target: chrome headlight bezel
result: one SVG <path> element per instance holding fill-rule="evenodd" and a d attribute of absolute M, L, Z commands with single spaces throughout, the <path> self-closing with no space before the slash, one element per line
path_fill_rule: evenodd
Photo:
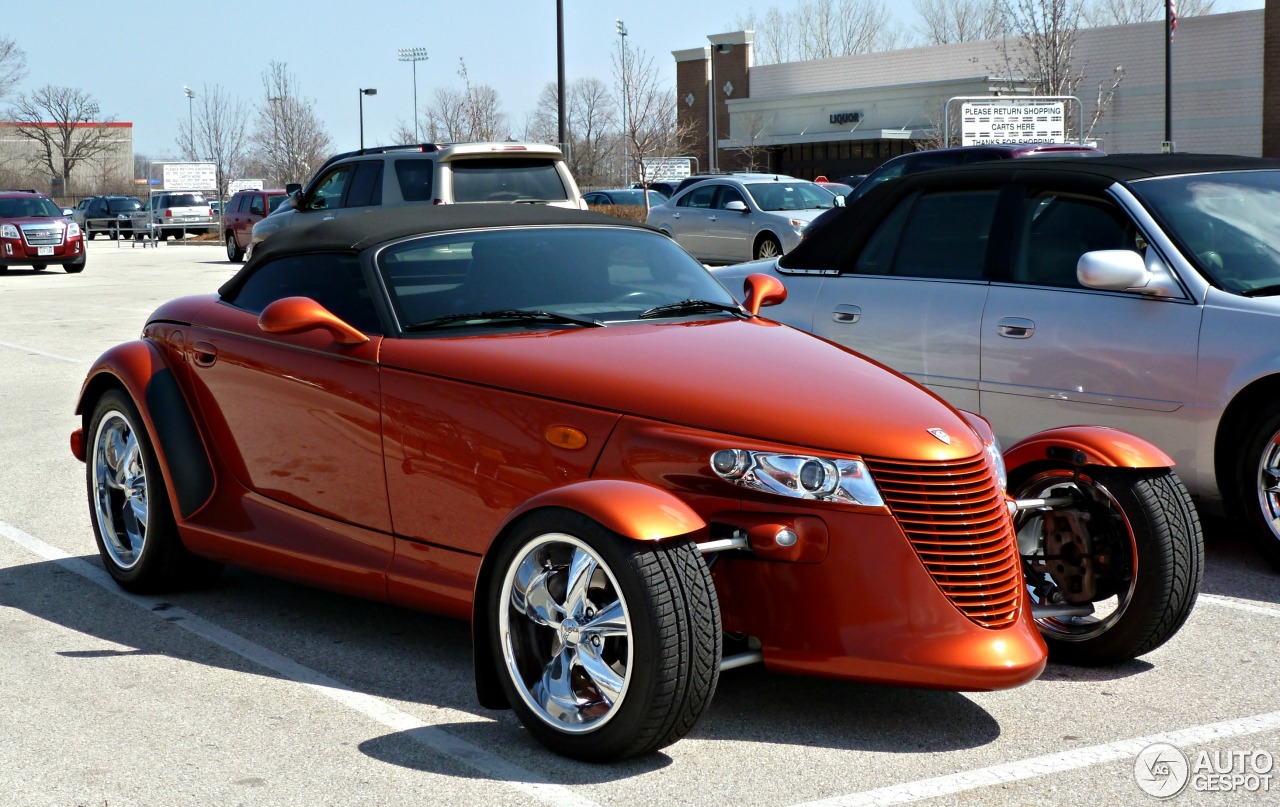
<path fill-rule="evenodd" d="M 1000 444 L 998 438 L 993 435 L 990 443 L 984 442 L 984 447 L 991 461 L 996 473 L 1000 487 L 1001 492 L 1007 492 L 1008 486 L 1008 479 L 1007 470 Z"/>
<path fill-rule="evenodd" d="M 757 451 L 742 449 L 722 449 L 711 454 L 709 463 L 714 473 L 725 481 L 752 490 L 790 498 L 871 507 L 884 507 L 884 501 L 865 463 L 861 459 L 828 457 L 780 452 Z"/>
<path fill-rule="evenodd" d="M 20 235 L 17 227 L 12 224 L 2 224 L 0 227 L 0 238 L 19 239 Z"/>
<path fill-rule="evenodd" d="M 67 225 L 65 237 L 68 238 L 78 237 L 81 233 L 80 227 L 76 222 L 71 222 Z"/>

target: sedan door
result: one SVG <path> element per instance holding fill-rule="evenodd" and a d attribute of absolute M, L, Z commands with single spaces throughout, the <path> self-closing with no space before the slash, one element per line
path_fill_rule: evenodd
<path fill-rule="evenodd" d="M 713 214 L 713 208 L 717 187 L 714 183 L 705 182 L 692 187 L 688 192 L 676 199 L 666 219 L 666 223 L 676 241 L 694 256 L 704 260 L 710 259 L 715 245 L 709 242 L 708 233 L 709 220 Z"/>
<path fill-rule="evenodd" d="M 1081 423 L 1106 425 L 1139 433 L 1173 454 L 1178 463 L 1190 462 L 1191 437 L 1183 424 L 1196 388 L 1197 344 L 1203 310 L 1188 296 L 1159 299 L 1135 293 L 1092 290 L 1080 285 L 1075 270 L 1081 254 L 1096 249 L 1126 249 L 1142 252 L 1152 249 L 1138 226 L 1113 199 L 1103 194 L 1043 188 L 1029 190 L 1019 204 L 1008 274 L 992 286 L 982 323 L 981 409 L 1005 444 L 1048 427 Z"/>
<path fill-rule="evenodd" d="M 909 195 L 883 221 L 847 271 L 825 279 L 815 301 L 812 328 L 815 333 L 886 364 L 936 392 L 957 407 L 977 410 L 981 322 L 989 288 L 987 277 L 988 243 L 1001 193 L 994 189 L 950 189 Z"/>
<path fill-rule="evenodd" d="M 734 185 L 718 184 L 718 192 L 711 212 L 707 220 L 706 240 L 709 258 L 717 260 L 744 261 L 752 259 L 753 232 L 756 217 L 744 195 Z M 725 208 L 732 202 L 742 202 L 746 210 L 730 210 Z"/>

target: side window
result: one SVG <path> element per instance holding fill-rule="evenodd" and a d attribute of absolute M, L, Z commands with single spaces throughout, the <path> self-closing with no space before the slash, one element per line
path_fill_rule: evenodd
<path fill-rule="evenodd" d="M 262 195 L 254 194 L 250 194 L 245 197 L 249 202 L 249 213 L 255 215 L 265 215 L 265 206 Z M 242 198 L 242 207 L 244 201 Z"/>
<path fill-rule="evenodd" d="M 306 208 L 311 210 L 324 209 L 334 209 L 340 207 L 342 195 L 349 177 L 351 169 L 351 165 L 344 165 L 332 170 L 331 172 L 321 179 L 307 201 Z"/>
<path fill-rule="evenodd" d="M 977 280 L 983 277 L 990 232 L 999 196 L 999 190 L 949 191 L 923 195 L 917 200 L 905 225 L 891 271 L 892 275 L 928 278 Z"/>
<path fill-rule="evenodd" d="M 889 273 L 902 232 L 910 212 L 919 196 L 917 192 L 902 200 L 894 210 L 882 221 L 866 244 L 856 260 L 853 270 L 856 274 L 884 275 Z"/>
<path fill-rule="evenodd" d="M 416 159 L 412 160 L 396 160 L 394 164 L 402 199 L 407 202 L 431 201 L 433 197 L 433 181 L 435 161 L 426 159 Z"/>
<path fill-rule="evenodd" d="M 1109 201 L 1100 198 L 1047 192 L 1031 196 L 1023 201 L 1020 208 L 1016 233 L 1012 278 L 1015 282 L 1081 289 L 1076 272 L 1078 260 L 1085 252 L 1108 249 L 1125 249 L 1141 251 L 1141 242 L 1136 228 L 1119 208 Z"/>
<path fill-rule="evenodd" d="M 381 205 L 381 192 L 382 160 L 371 160 L 357 163 L 343 207 L 360 207 Z"/>
<path fill-rule="evenodd" d="M 719 209 L 726 209 L 728 202 L 737 201 L 745 203 L 745 199 L 737 189 L 731 186 L 721 186 L 719 195 L 714 206 Z"/>
<path fill-rule="evenodd" d="M 259 314 L 270 303 L 286 297 L 299 296 L 311 298 L 348 323 L 366 333 L 379 334 L 381 329 L 369 288 L 362 272 L 358 256 L 345 253 L 316 253 L 288 256 L 263 264 L 222 300 L 249 313 Z"/>
<path fill-rule="evenodd" d="M 700 208 L 711 208 L 717 188 L 714 184 L 706 183 L 697 187 L 691 191 L 681 199 L 677 206 L 683 207 Z"/>

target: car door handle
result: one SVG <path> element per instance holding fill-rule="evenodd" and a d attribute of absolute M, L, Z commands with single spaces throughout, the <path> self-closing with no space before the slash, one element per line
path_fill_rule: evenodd
<path fill-rule="evenodd" d="M 1033 321 L 1025 318 L 1015 317 L 1006 317 L 999 321 L 997 330 L 1000 336 L 1017 339 L 1025 339 L 1031 337 L 1036 329 Z"/>
<path fill-rule="evenodd" d="M 195 341 L 191 347 L 191 355 L 193 363 L 201 367 L 210 367 L 216 362 L 217 356 L 217 348 L 213 344 L 203 341 Z"/>
<path fill-rule="evenodd" d="M 717 218 L 715 215 L 711 215 L 708 219 L 709 221 L 713 221 L 713 222 L 717 220 Z"/>
<path fill-rule="evenodd" d="M 855 305 L 842 304 L 836 306 L 833 312 L 833 321 L 843 324 L 853 324 L 859 322 L 861 315 L 861 311 L 860 307 Z"/>
<path fill-rule="evenodd" d="M 679 219 L 681 214 L 678 212 L 672 214 L 672 218 Z"/>

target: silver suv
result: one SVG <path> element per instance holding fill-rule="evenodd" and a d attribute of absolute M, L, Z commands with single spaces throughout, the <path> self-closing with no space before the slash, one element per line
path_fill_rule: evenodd
<path fill-rule="evenodd" d="M 151 197 L 150 204 L 154 236 L 162 240 L 174 235 L 180 236 L 184 234 L 202 234 L 216 231 L 217 225 L 211 206 L 202 193 L 194 192 L 160 192 Z"/>
<path fill-rule="evenodd" d="M 538 203 L 568 208 L 587 209 L 578 188 L 563 159 L 561 152 L 553 146 L 529 143 L 468 143 L 380 147 L 336 155 L 324 164 L 305 188 L 297 191 L 276 212 L 253 225 L 249 251 L 269 235 L 297 222 L 334 219 L 342 216 L 370 212 L 372 208 L 410 204 L 497 203 Z"/>

